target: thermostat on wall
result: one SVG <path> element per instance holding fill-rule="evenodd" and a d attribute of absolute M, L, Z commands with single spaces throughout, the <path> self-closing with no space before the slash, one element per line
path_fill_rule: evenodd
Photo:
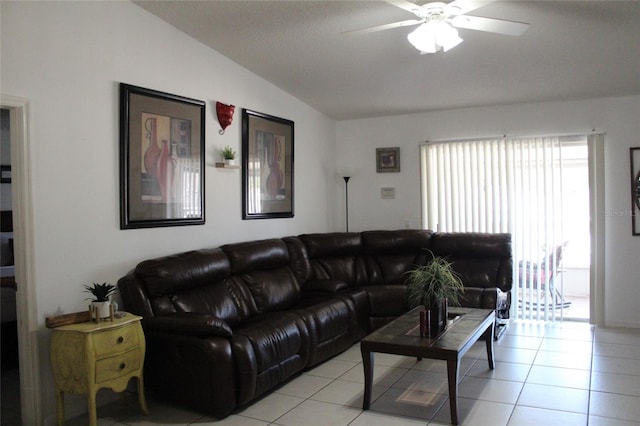
<path fill-rule="evenodd" d="M 395 188 L 393 187 L 383 187 L 385 188 L 381 188 L 381 198 L 384 199 L 395 199 Z"/>

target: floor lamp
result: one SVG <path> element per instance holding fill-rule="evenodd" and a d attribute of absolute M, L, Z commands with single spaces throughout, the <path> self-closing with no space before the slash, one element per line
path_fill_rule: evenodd
<path fill-rule="evenodd" d="M 343 178 L 345 182 L 345 212 L 346 232 L 350 231 L 349 230 L 348 209 L 348 184 L 350 177 L 351 176 L 343 176 Z"/>

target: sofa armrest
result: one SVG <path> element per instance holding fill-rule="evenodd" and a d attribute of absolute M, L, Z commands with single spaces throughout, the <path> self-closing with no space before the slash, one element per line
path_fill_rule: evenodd
<path fill-rule="evenodd" d="M 329 279 L 320 279 L 316 280 L 312 280 L 305 283 L 302 289 L 303 293 L 310 294 L 326 293 L 333 294 L 343 292 L 349 288 L 348 284 L 343 281 L 339 280 Z"/>
<path fill-rule="evenodd" d="M 183 313 L 165 314 L 145 319 L 144 322 L 145 327 L 150 330 L 195 336 L 211 336 L 230 337 L 234 334 L 228 324 L 222 318 L 207 314 L 185 312 Z"/>

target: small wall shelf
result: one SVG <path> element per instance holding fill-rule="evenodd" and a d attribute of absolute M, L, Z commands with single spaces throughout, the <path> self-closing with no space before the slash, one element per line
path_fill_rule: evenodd
<path fill-rule="evenodd" d="M 216 162 L 215 165 L 216 168 L 235 169 L 240 169 L 240 166 L 238 165 L 227 165 L 224 163 L 220 162 Z"/>

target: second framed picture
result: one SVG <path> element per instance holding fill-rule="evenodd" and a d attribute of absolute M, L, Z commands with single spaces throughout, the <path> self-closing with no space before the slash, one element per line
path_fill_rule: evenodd
<path fill-rule="evenodd" d="M 631 194 L 632 198 L 631 207 L 632 231 L 632 235 L 636 236 L 640 236 L 640 147 L 630 148 L 631 181 Z"/>
<path fill-rule="evenodd" d="M 376 169 L 377 173 L 394 172 L 400 172 L 400 147 L 394 147 L 392 148 L 376 148 Z"/>
<path fill-rule="evenodd" d="M 242 115 L 242 176 L 243 196 L 242 219 L 290 218 L 294 216 L 294 122 L 289 120 L 249 110 L 243 108 Z"/>

